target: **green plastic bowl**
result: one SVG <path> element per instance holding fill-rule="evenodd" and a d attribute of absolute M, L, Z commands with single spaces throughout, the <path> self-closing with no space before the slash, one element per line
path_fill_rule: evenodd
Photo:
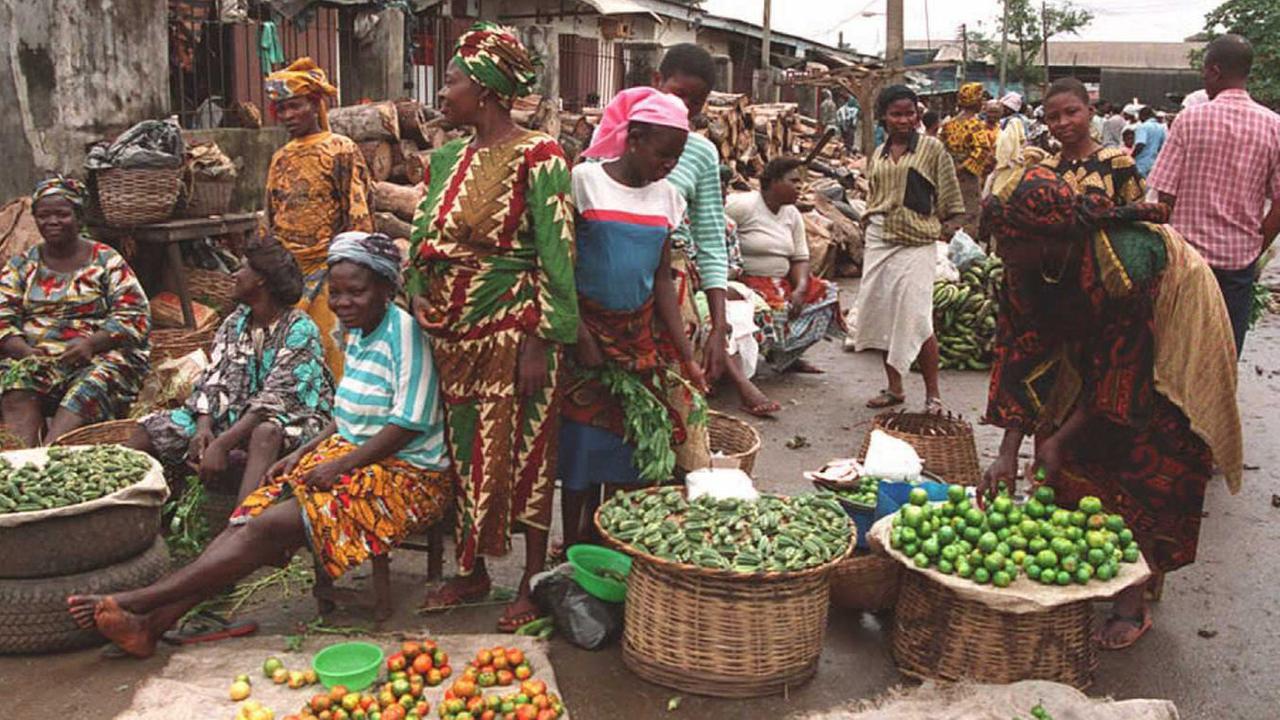
<path fill-rule="evenodd" d="M 588 593 L 604 601 L 620 603 L 625 600 L 627 588 L 626 583 L 601 574 L 600 570 L 607 570 L 626 578 L 630 573 L 632 562 L 630 557 L 621 553 L 601 546 L 582 544 L 570 546 L 567 552 L 568 559 L 574 570 L 574 580 Z"/>
<path fill-rule="evenodd" d="M 317 675 L 326 688 L 342 685 L 352 692 L 358 692 L 372 685 L 378 676 L 384 657 L 382 649 L 376 645 L 363 642 L 346 642 L 329 646 L 315 655 L 312 665 Z"/>

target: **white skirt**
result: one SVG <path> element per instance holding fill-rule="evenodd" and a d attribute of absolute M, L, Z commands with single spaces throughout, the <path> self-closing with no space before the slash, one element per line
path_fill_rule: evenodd
<path fill-rule="evenodd" d="M 857 351 L 872 349 L 887 351 L 888 364 L 903 375 L 908 374 L 924 343 L 933 334 L 932 315 L 932 293 L 936 272 L 937 253 L 933 245 L 904 245 L 884 241 L 883 218 L 878 215 L 872 218 L 865 235 L 863 274 L 855 305 L 857 322 L 854 345 Z"/>

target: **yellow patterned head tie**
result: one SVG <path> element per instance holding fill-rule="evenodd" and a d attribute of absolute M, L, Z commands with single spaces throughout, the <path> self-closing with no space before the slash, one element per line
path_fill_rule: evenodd
<path fill-rule="evenodd" d="M 984 87 L 981 83 L 975 82 L 963 84 L 959 89 L 957 95 L 957 100 L 959 107 L 967 109 L 974 109 L 982 104 L 985 98 L 985 92 Z"/>
<path fill-rule="evenodd" d="M 316 99 L 319 106 L 319 122 L 323 130 L 329 130 L 327 115 L 327 98 L 337 98 L 338 89 L 328 82 L 326 73 L 309 57 L 301 57 L 287 67 L 268 76 L 265 81 L 265 91 L 268 98 L 274 104 L 293 97 L 308 96 Z"/>
<path fill-rule="evenodd" d="M 62 197 L 72 204 L 77 211 L 82 210 L 84 203 L 84 187 L 78 180 L 61 175 L 55 175 L 39 182 L 34 189 L 32 196 L 33 205 L 43 199 L 49 197 Z"/>
<path fill-rule="evenodd" d="M 506 103 L 529 93 L 536 82 L 535 66 L 527 50 L 517 37 L 513 29 L 490 23 L 478 23 L 459 38 L 453 60 L 474 81 L 494 92 Z"/>

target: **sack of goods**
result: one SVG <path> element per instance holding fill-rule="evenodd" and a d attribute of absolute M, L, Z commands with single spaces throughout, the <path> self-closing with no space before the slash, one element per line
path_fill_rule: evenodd
<path fill-rule="evenodd" d="M 989 369 L 993 351 L 996 328 L 997 308 L 997 291 L 1003 281 L 1003 265 L 997 257 L 990 256 L 981 262 L 976 263 L 962 273 L 958 282 L 938 281 L 934 283 L 933 302 L 933 318 L 935 335 L 939 343 L 941 368 L 946 369 L 960 369 L 983 370 Z"/>

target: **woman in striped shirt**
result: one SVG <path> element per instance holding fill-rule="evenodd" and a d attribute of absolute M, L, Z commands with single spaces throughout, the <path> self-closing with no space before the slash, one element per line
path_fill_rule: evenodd
<path fill-rule="evenodd" d="M 346 330 L 344 375 L 336 394 L 334 421 L 317 438 L 280 461 L 269 471 L 270 482 L 249 495 L 234 513 L 230 524 L 193 563 L 145 588 L 105 596 L 79 595 L 68 598 L 69 610 L 81 627 L 96 628 L 125 652 L 140 658 L 151 655 L 161 634 L 197 604 L 264 565 L 286 563 L 295 551 L 306 544 L 329 576 L 335 578 L 373 556 L 385 553 L 414 528 L 439 521 L 450 490 L 442 413 L 428 340 L 411 316 L 391 302 L 400 284 L 400 254 L 393 241 L 383 235 L 349 231 L 335 237 L 328 252 L 330 308 Z"/>

